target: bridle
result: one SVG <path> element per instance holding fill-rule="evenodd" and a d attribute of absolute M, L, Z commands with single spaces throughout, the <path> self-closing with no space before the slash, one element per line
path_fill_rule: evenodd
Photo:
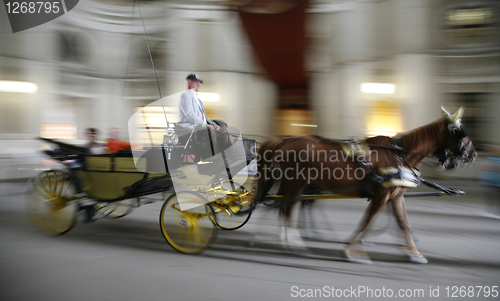
<path fill-rule="evenodd" d="M 460 118 L 453 123 L 448 120 L 448 136 L 447 141 L 445 147 L 437 150 L 433 155 L 439 159 L 440 166 L 444 169 L 453 169 L 457 167 L 460 161 L 467 163 L 474 160 L 476 153 L 474 152 L 471 159 L 469 155 L 472 145 L 472 140 L 470 140 L 466 143 L 464 143 L 464 138 L 468 136 L 467 128 L 461 122 Z M 456 154 L 450 149 L 451 140 L 454 136 L 458 141 L 458 153 Z"/>

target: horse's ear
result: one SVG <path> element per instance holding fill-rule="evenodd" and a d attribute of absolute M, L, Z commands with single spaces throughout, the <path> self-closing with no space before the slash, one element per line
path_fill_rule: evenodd
<path fill-rule="evenodd" d="M 443 106 L 441 106 L 441 110 L 443 117 L 447 117 L 448 118 L 450 117 L 450 113 L 445 110 Z"/>
<path fill-rule="evenodd" d="M 452 123 L 454 123 L 463 116 L 464 110 L 463 106 L 461 106 L 453 115 L 449 116 L 449 121 Z"/>

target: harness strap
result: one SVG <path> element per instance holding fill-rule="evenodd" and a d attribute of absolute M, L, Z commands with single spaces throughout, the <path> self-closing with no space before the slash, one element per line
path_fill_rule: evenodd
<path fill-rule="evenodd" d="M 402 144 L 402 139 L 401 137 L 397 138 L 392 137 L 391 140 L 392 144 L 398 148 L 403 149 Z"/>
<path fill-rule="evenodd" d="M 412 172 L 415 177 L 414 179 L 419 182 L 418 183 L 418 184 L 422 183 L 437 190 L 439 190 L 447 194 L 464 195 L 465 193 L 466 192 L 456 189 L 443 187 L 435 183 L 430 182 L 421 177 L 417 175 L 415 171 L 411 166 L 405 156 L 401 153 L 400 154 L 400 155 L 403 159 L 405 163 Z M 414 181 L 411 179 L 407 179 L 412 181 Z"/>
<path fill-rule="evenodd" d="M 391 138 L 392 146 L 377 145 L 368 143 L 366 143 L 367 145 L 393 150 L 395 154 L 402 158 L 406 166 L 410 169 L 411 173 L 400 169 L 396 174 L 382 175 L 373 168 L 364 162 L 358 160 L 359 165 L 368 172 L 369 177 L 364 180 L 352 185 L 350 185 L 336 189 L 334 191 L 339 191 L 357 188 L 362 188 L 367 187 L 370 183 L 378 184 L 391 179 L 400 179 L 410 181 L 418 185 L 422 183 L 437 190 L 439 190 L 447 194 L 462 195 L 466 193 L 457 189 L 447 188 L 428 181 L 419 176 L 413 167 L 409 163 L 406 157 L 403 153 L 407 153 L 428 156 L 428 154 L 406 150 L 402 148 L 402 138 Z M 341 147 L 339 147 L 299 163 L 304 163 L 316 158 L 341 149 Z M 276 148 L 274 152 L 285 144 L 302 137 L 298 136 L 283 142 Z M 336 142 L 318 137 L 319 138 L 316 142 L 320 140 L 325 140 L 336 143 L 345 143 L 346 140 Z M 364 191 L 372 195 L 374 191 Z M 447 136 L 449 140 L 451 135 Z"/>

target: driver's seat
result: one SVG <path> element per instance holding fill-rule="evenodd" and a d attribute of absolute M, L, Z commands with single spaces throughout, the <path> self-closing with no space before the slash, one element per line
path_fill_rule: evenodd
<path fill-rule="evenodd" d="M 195 126 L 192 129 L 180 126 L 179 124 L 174 124 L 174 131 L 178 138 L 178 141 L 176 145 L 172 146 L 172 149 L 176 149 L 181 152 L 182 159 L 184 163 L 191 163 L 200 161 L 202 158 L 206 158 L 212 156 L 212 149 L 210 139 L 206 130 L 202 128 L 198 130 Z"/>

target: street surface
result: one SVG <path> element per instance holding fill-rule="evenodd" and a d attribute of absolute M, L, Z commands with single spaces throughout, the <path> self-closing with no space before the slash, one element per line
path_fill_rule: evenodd
<path fill-rule="evenodd" d="M 162 202 L 157 202 L 136 208 L 128 215 L 119 219 L 106 218 L 90 224 L 79 223 L 69 232 L 59 237 L 48 237 L 37 232 L 27 219 L 24 208 L 23 183 L 0 183 L 0 300 L 204 300 L 274 300 L 319 299 L 386 300 L 392 298 L 415 300 L 443 300 L 463 296 L 470 300 L 499 300 L 500 287 L 500 220 L 486 198 L 490 193 L 479 183 L 460 180 L 434 180 L 445 186 L 465 190 L 467 195 L 459 197 L 454 196 L 406 198 L 408 213 L 420 251 L 429 260 L 428 264 L 412 264 L 397 245 L 402 242 L 395 222 L 387 208 L 381 212 L 365 240 L 373 264 L 348 263 L 344 257 L 342 243 L 355 228 L 367 205 L 366 199 L 320 200 L 310 209 L 316 223 L 303 232 L 303 236 L 316 237 L 306 241 L 311 248 L 311 254 L 292 254 L 280 245 L 280 224 L 276 210 L 262 206 L 255 211 L 248 224 L 236 231 L 219 231 L 218 237 L 210 249 L 199 255 L 187 255 L 178 253 L 167 244 L 160 232 L 158 218 Z"/>

